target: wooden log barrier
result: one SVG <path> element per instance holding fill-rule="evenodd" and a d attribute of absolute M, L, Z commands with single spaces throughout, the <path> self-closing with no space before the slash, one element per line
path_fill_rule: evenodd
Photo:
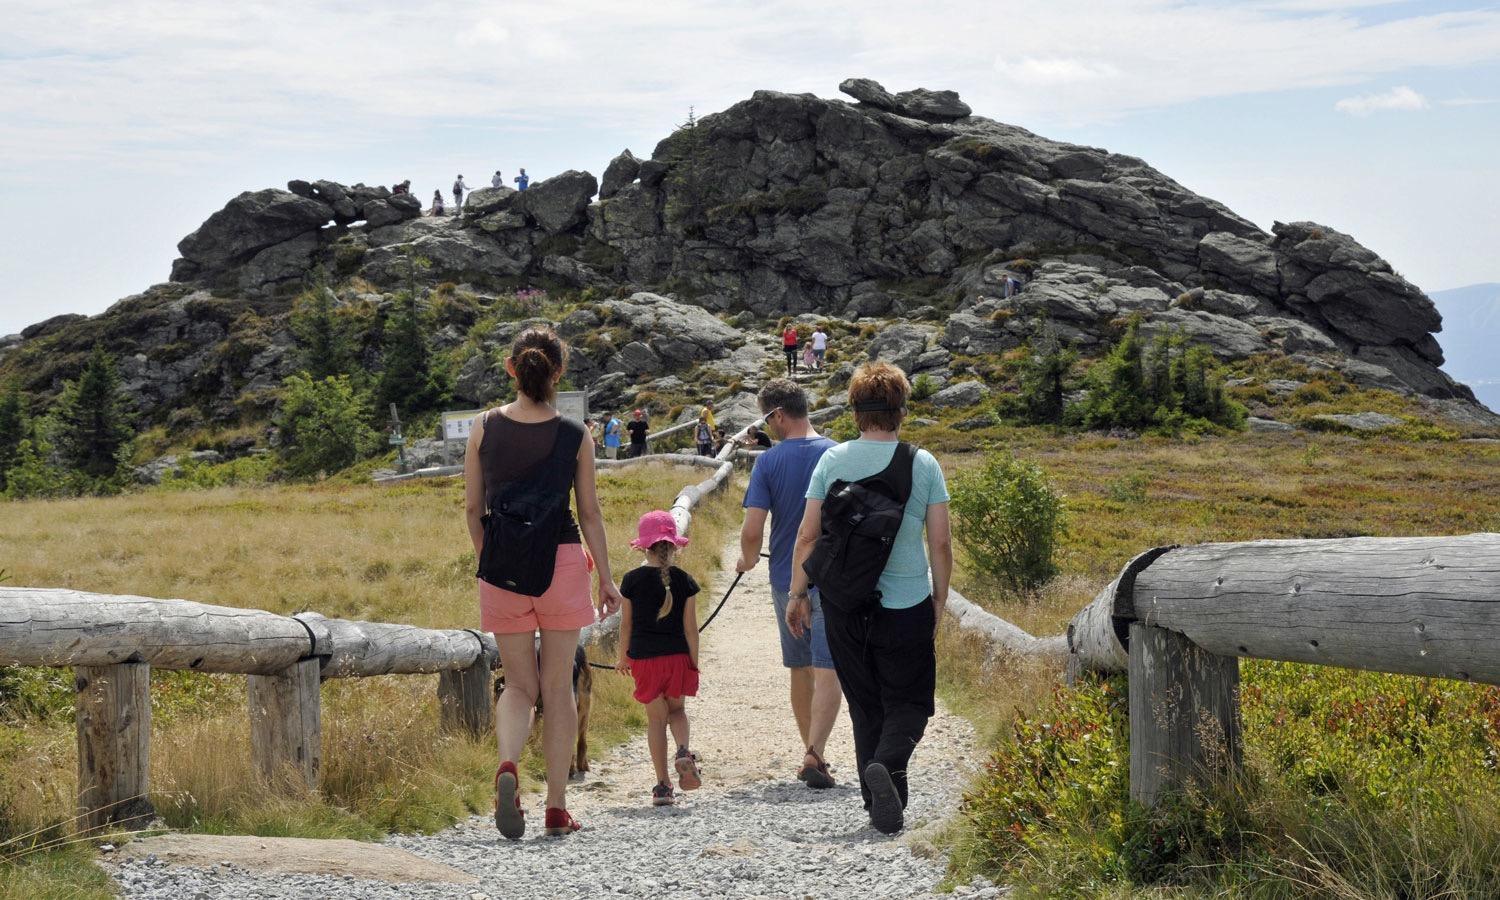
<path fill-rule="evenodd" d="M 320 659 L 308 658 L 294 663 L 280 673 L 269 675 L 251 675 L 248 679 L 248 702 L 253 760 L 258 773 L 270 783 L 314 790 L 318 787 L 321 770 L 321 742 Z"/>
<path fill-rule="evenodd" d="M 80 666 L 75 669 L 79 827 L 84 833 L 109 826 L 143 828 L 156 814 L 147 796 L 149 787 L 150 697 L 150 665 L 143 663 L 122 663 L 108 666 Z"/>
<path fill-rule="evenodd" d="M 145 663 L 160 669 L 179 669 L 226 673 L 267 674 L 280 671 L 313 651 L 308 631 L 292 619 L 260 610 L 214 606 L 188 601 L 86 593 L 71 590 L 30 588 L 0 588 L 0 665 L 105 667 L 120 663 Z"/>
<path fill-rule="evenodd" d="M 498 648 L 492 635 L 477 631 L 470 631 L 483 650 L 471 665 L 463 669 L 446 670 L 439 673 L 438 695 L 440 704 L 440 721 L 445 729 L 462 730 L 477 738 L 481 738 L 492 732 L 494 719 L 493 673 L 499 662 Z"/>
<path fill-rule="evenodd" d="M 323 679 L 399 674 L 426 674 L 469 668 L 484 651 L 484 642 L 472 631 L 460 629 L 428 629 L 409 625 L 330 619 L 315 613 L 301 613 L 294 617 L 313 628 L 326 630 L 326 653 L 320 651 Z"/>
<path fill-rule="evenodd" d="M 1238 702 L 1238 659 L 1211 654 L 1177 632 L 1138 623 L 1130 624 L 1128 673 L 1129 697 L 1130 797 L 1149 806 L 1166 794 L 1195 785 L 1206 786 L 1238 769 L 1240 758 L 1240 722 Z"/>

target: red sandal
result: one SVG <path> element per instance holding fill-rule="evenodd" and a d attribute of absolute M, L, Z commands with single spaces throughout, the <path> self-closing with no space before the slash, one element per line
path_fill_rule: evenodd
<path fill-rule="evenodd" d="M 580 830 L 583 826 L 564 809 L 553 807 L 547 807 L 545 818 L 545 834 L 549 836 L 564 836 Z"/>
<path fill-rule="evenodd" d="M 495 777 L 496 791 L 495 822 L 498 830 L 506 839 L 519 840 L 524 834 L 525 828 L 524 811 L 521 806 L 519 795 L 519 777 L 515 763 L 508 761 L 501 764 Z"/>

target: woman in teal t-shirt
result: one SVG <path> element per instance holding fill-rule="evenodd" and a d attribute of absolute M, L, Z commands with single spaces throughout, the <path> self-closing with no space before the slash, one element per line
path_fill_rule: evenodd
<path fill-rule="evenodd" d="M 885 834 L 901 830 L 908 798 L 907 764 L 935 708 L 935 633 L 946 604 L 952 568 L 952 556 L 947 487 L 940 466 L 929 452 L 917 449 L 912 464 L 912 489 L 891 554 L 878 582 L 879 604 L 867 612 L 847 614 L 826 601 L 822 604 L 828 643 L 849 709 L 864 804 L 872 825 Z M 826 451 L 811 475 L 804 515 L 797 537 L 787 618 L 789 628 L 799 637 L 810 618 L 807 574 L 802 567 L 821 534 L 823 501 L 834 480 L 855 481 L 877 474 L 891 464 L 911 387 L 901 370 L 887 363 L 872 363 L 858 369 L 850 382 L 849 399 L 861 437 Z"/>

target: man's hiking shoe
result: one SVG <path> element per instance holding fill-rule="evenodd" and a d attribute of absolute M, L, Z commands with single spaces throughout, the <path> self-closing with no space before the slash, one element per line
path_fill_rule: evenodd
<path fill-rule="evenodd" d="M 564 836 L 580 830 L 583 826 L 564 809 L 553 807 L 547 807 L 545 817 L 545 834 L 549 836 Z"/>
<path fill-rule="evenodd" d="M 691 753 L 686 747 L 678 747 L 674 764 L 678 775 L 680 788 L 685 791 L 698 789 L 702 784 L 700 771 L 698 767 L 696 754 Z"/>
<path fill-rule="evenodd" d="M 830 773 L 827 763 L 809 747 L 806 756 L 816 760 L 815 765 L 805 765 L 798 774 L 797 778 L 807 784 L 809 788 L 821 790 L 833 788 L 836 784 Z"/>
<path fill-rule="evenodd" d="M 525 828 L 524 813 L 520 804 L 518 774 L 515 764 L 511 762 L 505 762 L 498 768 L 496 776 L 496 796 L 495 819 L 497 828 L 504 837 L 511 840 L 519 840 L 524 834 Z"/>
<path fill-rule="evenodd" d="M 673 789 L 670 784 L 665 781 L 656 785 L 652 791 L 652 806 L 669 806 L 673 805 L 675 801 Z"/>
<path fill-rule="evenodd" d="M 864 770 L 864 780 L 871 794 L 871 804 L 869 808 L 869 814 L 871 825 L 883 834 L 894 834 L 902 830 L 904 823 L 903 809 L 899 795 L 887 769 L 882 763 L 872 762 Z"/>

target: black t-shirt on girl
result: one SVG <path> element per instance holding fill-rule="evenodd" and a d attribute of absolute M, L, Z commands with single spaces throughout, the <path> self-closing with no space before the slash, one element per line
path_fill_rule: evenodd
<path fill-rule="evenodd" d="M 632 659 L 642 659 L 690 652 L 685 636 L 684 611 L 700 591 L 700 587 L 690 575 L 675 566 L 668 568 L 674 604 L 671 611 L 661 619 L 656 618 L 667 595 L 657 566 L 643 565 L 626 574 L 620 585 L 621 592 L 631 605 L 632 625 L 627 654 Z"/>

